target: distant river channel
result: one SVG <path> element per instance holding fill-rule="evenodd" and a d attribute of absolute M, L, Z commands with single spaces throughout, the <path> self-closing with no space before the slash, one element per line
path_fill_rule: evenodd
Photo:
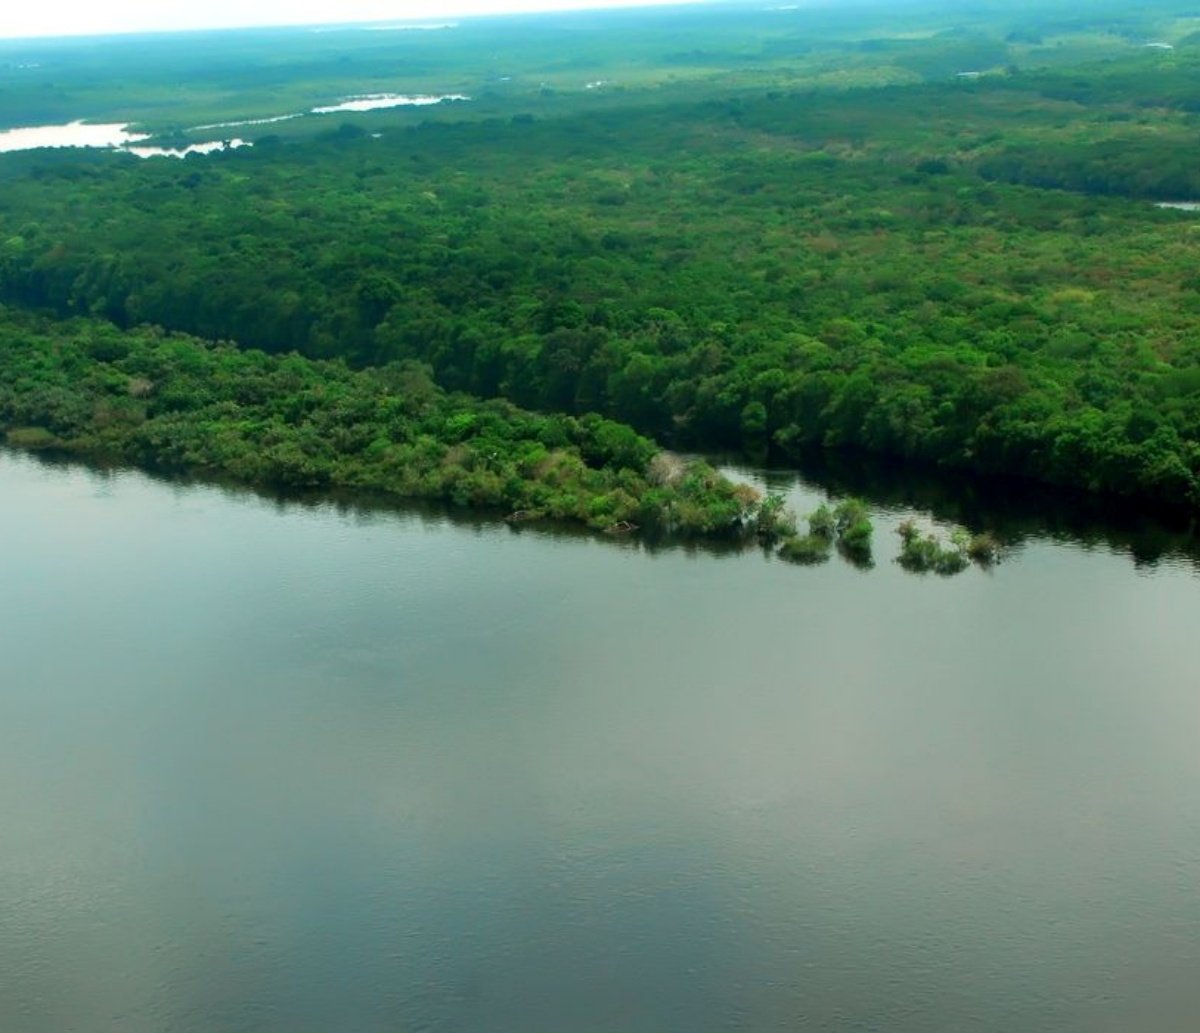
<path fill-rule="evenodd" d="M 1106 543 L 1031 532 L 997 569 L 945 578 L 906 575 L 890 558 L 901 507 L 877 509 L 877 567 L 864 573 L 841 561 L 802 569 L 760 555 L 646 547 L 425 513 L 277 502 L 254 495 L 45 463 L 0 451 L 0 1029 L 8 1033 L 483 1031 L 487 1033 L 706 1033 L 710 1031 L 878 1031 L 882 1033 L 1186 1033 L 1200 1018 L 1200 583 L 1195 561 L 1168 553 L 1150 564 Z M 824 496 L 813 484 L 775 474 L 802 512 Z"/>

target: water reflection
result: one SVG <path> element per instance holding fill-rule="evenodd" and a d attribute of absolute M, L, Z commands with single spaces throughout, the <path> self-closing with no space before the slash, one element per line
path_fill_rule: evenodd
<path fill-rule="evenodd" d="M 0 153 L 42 148 L 77 147 L 115 148 L 150 138 L 145 134 L 128 132 L 128 123 L 110 124 L 90 124 L 78 120 L 64 125 L 24 127 L 0 130 Z"/>
<path fill-rule="evenodd" d="M 93 124 L 77 120 L 66 124 L 12 128 L 0 131 L 0 153 L 63 148 L 95 148 L 124 151 L 142 158 L 159 157 L 183 158 L 190 154 L 205 154 L 251 146 L 251 142 L 239 138 L 184 143 L 178 146 L 147 146 L 142 143 L 152 138 L 152 134 L 130 132 L 128 123 Z M 364 112 L 400 107 L 422 107 L 470 100 L 468 96 L 461 94 L 418 95 L 378 93 L 347 97 L 334 104 L 314 107 L 307 113 L 316 116 L 334 113 Z M 214 123 L 193 127 L 192 132 L 268 125 L 305 117 L 304 113 L 290 113 L 282 115 Z"/>
<path fill-rule="evenodd" d="M 190 154 L 204 155 L 252 146 L 252 144 L 242 139 L 234 138 L 229 140 L 183 145 L 178 147 L 128 146 L 122 149 L 141 158 L 160 157 L 185 158 Z"/>
<path fill-rule="evenodd" d="M 190 154 L 205 154 L 251 146 L 249 142 L 239 139 L 221 140 L 182 145 L 174 148 L 142 145 L 141 141 L 152 139 L 150 134 L 129 132 L 129 124 L 89 124 L 82 121 L 76 121 L 64 125 L 29 127 L 0 130 L 0 154 L 41 149 L 96 148 L 121 151 L 141 158 L 160 157 L 183 158 Z"/>
<path fill-rule="evenodd" d="M 448 101 L 468 101 L 470 97 L 460 94 L 430 95 L 407 95 L 382 93 L 364 95 L 347 98 L 334 105 L 314 107 L 311 113 L 316 115 L 341 112 L 362 112 L 396 107 L 413 106 L 432 106 Z"/>
<path fill-rule="evenodd" d="M 1174 568 L 1141 578 L 1123 558 L 1035 539 L 1001 576 L 920 581 L 885 563 L 865 578 L 836 562 L 807 572 L 756 560 L 688 555 L 425 511 L 283 499 L 0 455 L 0 657 L 0 822 L 0 1029 L 57 1030 L 367 1029 L 610 1030 L 862 1029 L 1053 1033 L 1186 1028 L 1172 1021 L 1198 1013 L 1200 830 L 1189 818 L 1200 783 L 1196 654 L 1185 647 L 1198 614 L 1195 576 Z M 824 497 L 825 488 L 792 482 L 799 502 Z"/>
<path fill-rule="evenodd" d="M 868 502 L 875 527 L 872 563 L 858 563 L 843 554 L 841 560 L 866 570 L 894 561 L 900 551 L 897 530 L 903 521 L 915 518 L 923 527 L 943 533 L 954 527 L 995 534 L 1004 547 L 1003 554 L 1012 557 L 1027 543 L 1048 540 L 1085 549 L 1102 548 L 1130 557 L 1138 568 L 1152 569 L 1160 563 L 1176 563 L 1200 571 L 1200 531 L 1192 517 L 1143 511 L 1127 500 L 1093 496 L 1020 482 L 987 480 L 945 474 L 850 453 L 821 453 L 804 458 L 802 467 L 773 465 L 738 454 L 715 455 L 711 460 L 727 475 L 783 496 L 803 527 L 805 516 L 827 501 L 856 496 Z M 225 483 L 219 489 L 232 500 L 248 495 L 272 500 L 281 514 L 293 507 L 330 511 L 362 522 L 396 512 L 409 513 L 430 527 L 446 524 L 489 533 L 500 531 L 519 536 L 600 541 L 610 548 L 655 554 L 677 552 L 695 556 L 734 557 L 755 550 L 772 559 L 773 549 L 762 550 L 748 539 L 681 539 L 643 529 L 636 535 L 600 536 L 576 525 L 551 522 L 503 523 L 504 511 L 484 512 L 435 503 L 396 499 L 355 492 L 282 490 Z M 32 460 L 50 466 L 77 467 L 77 462 L 38 452 Z M 147 472 L 143 475 L 177 486 L 192 483 L 185 477 Z"/>
<path fill-rule="evenodd" d="M 856 452 L 813 452 L 792 465 L 748 464 L 743 457 L 724 457 L 731 468 L 755 472 L 771 490 L 799 493 L 801 507 L 814 487 L 834 497 L 857 496 L 866 499 L 875 510 L 907 516 L 924 513 L 947 525 L 960 525 L 974 532 L 990 531 L 1012 547 L 1030 540 L 1046 539 L 1088 547 L 1104 547 L 1130 556 L 1137 565 L 1151 567 L 1162 561 L 1179 561 L 1193 567 L 1200 566 L 1200 529 L 1190 514 L 1151 511 L 1130 500 L 1084 493 L 1008 479 L 988 479 L 940 472 Z"/>

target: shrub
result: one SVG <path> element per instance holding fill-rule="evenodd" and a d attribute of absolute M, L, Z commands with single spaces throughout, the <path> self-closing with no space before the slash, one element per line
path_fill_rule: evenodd
<path fill-rule="evenodd" d="M 848 498 L 839 503 L 833 511 L 834 524 L 839 535 L 844 535 L 847 529 L 853 526 L 866 523 L 869 535 L 870 527 L 865 503 L 856 498 Z"/>
<path fill-rule="evenodd" d="M 810 534 L 805 536 L 792 536 L 785 539 L 779 549 L 778 554 L 781 558 L 790 562 L 808 565 L 814 565 L 828 561 L 831 551 L 831 540 L 820 535 Z"/>
<path fill-rule="evenodd" d="M 810 536 L 819 537 L 831 542 L 836 533 L 836 519 L 834 514 L 826 504 L 822 504 L 808 516 L 808 520 Z"/>
<path fill-rule="evenodd" d="M 998 560 L 1000 548 L 998 540 L 988 532 L 983 532 L 972 537 L 967 546 L 966 551 L 969 558 L 981 566 L 989 566 Z"/>
<path fill-rule="evenodd" d="M 15 447 L 29 449 L 36 449 L 51 448 L 59 444 L 59 440 L 52 432 L 42 427 L 22 427 L 10 430 L 7 434 L 7 443 Z"/>
<path fill-rule="evenodd" d="M 795 514 L 787 507 L 782 496 L 773 493 L 767 495 L 758 508 L 754 522 L 755 532 L 758 538 L 765 543 L 772 543 L 782 538 L 794 537 L 797 531 Z"/>
<path fill-rule="evenodd" d="M 897 529 L 903 541 L 898 562 L 907 570 L 917 573 L 934 572 L 947 577 L 960 572 L 968 565 L 965 542 L 961 534 L 954 534 L 949 545 L 944 545 L 934 534 L 922 534 L 912 521 L 906 521 Z"/>
<path fill-rule="evenodd" d="M 869 520 L 864 516 L 846 528 L 840 535 L 838 539 L 838 547 L 841 554 L 856 566 L 871 566 L 872 539 L 873 527 Z"/>

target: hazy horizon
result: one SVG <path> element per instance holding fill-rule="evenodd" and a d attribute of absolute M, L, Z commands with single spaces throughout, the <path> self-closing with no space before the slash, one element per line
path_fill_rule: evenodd
<path fill-rule="evenodd" d="M 414 29 L 429 28 L 461 18 L 559 11 L 695 5 L 708 0 L 457 0 L 437 5 L 419 0 L 397 3 L 378 0 L 348 0 L 343 4 L 324 0 L 302 0 L 292 3 L 281 0 L 256 0 L 249 4 L 223 0 L 202 6 L 191 3 L 155 3 L 150 0 L 119 0 L 101 7 L 71 2 L 0 11 L 0 40 L 248 28 L 365 25 L 377 24 L 382 28 L 399 27 L 411 22 Z"/>

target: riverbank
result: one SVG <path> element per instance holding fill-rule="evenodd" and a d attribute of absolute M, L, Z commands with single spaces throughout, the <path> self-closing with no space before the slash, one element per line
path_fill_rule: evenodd
<path fill-rule="evenodd" d="M 436 500 L 528 520 L 549 519 L 619 533 L 642 527 L 680 536 L 728 537 L 751 527 L 761 506 L 759 492 L 723 477 L 705 463 L 668 458 L 655 443 L 622 424 L 593 415 L 578 418 L 535 414 L 500 400 L 483 401 L 441 390 L 420 363 L 396 363 L 368 371 L 352 371 L 342 362 L 267 355 L 148 328 L 124 331 L 98 320 L 53 321 L 22 312 L 0 309 L 0 431 L 11 446 L 124 464 L 154 471 L 207 475 L 245 485 L 294 490 L 350 490 L 394 498 Z"/>

